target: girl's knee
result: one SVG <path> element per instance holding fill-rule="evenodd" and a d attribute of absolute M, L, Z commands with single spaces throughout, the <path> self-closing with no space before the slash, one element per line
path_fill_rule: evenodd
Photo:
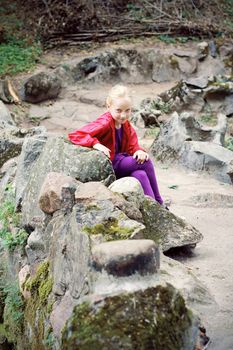
<path fill-rule="evenodd" d="M 131 176 L 132 176 L 136 178 L 141 181 L 144 181 L 147 176 L 146 172 L 143 170 L 137 170 L 133 172 L 132 171 Z"/>
<path fill-rule="evenodd" d="M 153 169 L 154 167 L 154 163 L 153 165 L 152 159 L 151 161 L 150 159 L 146 161 L 142 164 L 143 168 L 143 169 L 148 170 L 149 169 Z"/>

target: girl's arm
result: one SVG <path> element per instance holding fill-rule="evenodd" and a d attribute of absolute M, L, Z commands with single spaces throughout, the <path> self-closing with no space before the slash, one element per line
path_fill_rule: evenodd
<path fill-rule="evenodd" d="M 77 145 L 88 147 L 92 147 L 97 144 L 100 143 L 98 139 L 98 138 L 105 133 L 109 125 L 109 120 L 105 118 L 101 117 L 99 117 L 99 118 L 92 122 L 75 131 L 68 134 L 68 137 L 71 142 Z"/>
<path fill-rule="evenodd" d="M 129 153 L 136 159 L 139 164 L 142 164 L 149 159 L 149 154 L 145 152 L 145 150 L 141 147 L 140 146 L 138 142 L 138 138 L 136 133 L 134 129 L 130 123 L 130 132 Z"/>
<path fill-rule="evenodd" d="M 128 147 L 128 152 L 131 156 L 132 155 L 137 151 L 140 150 L 144 151 L 145 150 L 141 147 L 140 146 L 138 142 L 138 138 L 136 133 L 134 129 L 131 124 L 129 124 L 130 126 L 130 133 Z"/>

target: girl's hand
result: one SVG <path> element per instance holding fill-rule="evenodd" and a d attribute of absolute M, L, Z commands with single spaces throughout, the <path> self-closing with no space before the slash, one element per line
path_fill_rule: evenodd
<path fill-rule="evenodd" d="M 99 143 L 98 143 L 94 145 L 93 148 L 102 152 L 109 158 L 110 158 L 110 151 L 111 153 L 110 149 Z"/>
<path fill-rule="evenodd" d="M 137 163 L 142 164 L 149 159 L 149 154 L 141 150 L 136 151 L 133 155 L 133 158 L 137 160 Z"/>

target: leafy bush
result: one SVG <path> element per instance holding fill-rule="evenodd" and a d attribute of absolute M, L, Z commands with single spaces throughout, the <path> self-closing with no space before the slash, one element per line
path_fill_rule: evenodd
<path fill-rule="evenodd" d="M 39 44 L 33 44 L 29 46 L 24 41 L 16 40 L 11 40 L 10 42 L 0 45 L 0 77 L 3 77 L 7 75 L 14 75 L 18 73 L 32 69 L 35 65 L 38 60 L 41 53 L 41 48 Z"/>
<path fill-rule="evenodd" d="M 4 322 L 2 325 L 2 332 L 10 343 L 14 343 L 16 345 L 17 341 L 17 337 L 22 334 L 24 325 L 24 310 L 25 306 L 22 295 L 19 288 L 18 281 L 11 281 L 4 285 L 3 289 L 4 295 L 4 304 L 5 304 L 3 316 Z"/>
<path fill-rule="evenodd" d="M 168 100 L 168 102 L 158 101 L 152 101 L 151 106 L 152 109 L 159 110 L 166 114 L 169 114 L 171 112 L 172 108 L 171 104 Z"/>
<path fill-rule="evenodd" d="M 0 207 L 0 220 L 1 224 L 0 231 L 0 237 L 2 240 L 5 247 L 12 251 L 18 246 L 25 246 L 27 240 L 28 234 L 20 225 L 21 214 L 15 212 L 14 195 L 13 190 L 10 186 L 6 192 L 6 196 Z"/>
<path fill-rule="evenodd" d="M 23 318 L 23 314 L 24 304 L 18 284 L 14 283 L 7 283 L 9 284 L 4 287 L 4 292 L 6 296 L 5 301 L 6 306 L 7 304 L 8 311 L 11 315 L 12 318 L 14 322 L 21 322 Z"/>
<path fill-rule="evenodd" d="M 201 123 L 203 123 L 207 125 L 212 126 L 216 125 L 216 116 L 211 113 L 207 113 L 209 112 L 206 113 L 201 115 L 199 119 Z"/>
<path fill-rule="evenodd" d="M 159 35 L 159 39 L 164 42 L 166 43 L 170 43 L 168 44 L 172 43 L 172 44 L 176 43 L 176 39 L 170 36 L 166 35 Z"/>
<path fill-rule="evenodd" d="M 1 32 L 0 43 L 0 77 L 4 77 L 7 75 L 14 75 L 21 72 L 29 70 L 33 68 L 41 53 L 41 49 L 40 45 L 36 43 L 32 32 L 25 27 L 25 19 L 22 15 L 20 4 L 16 1 L 1 0 L 0 17 L 0 28 Z"/>
<path fill-rule="evenodd" d="M 232 151 L 233 153 L 233 136 L 231 136 L 227 138 L 225 142 L 225 147 Z"/>

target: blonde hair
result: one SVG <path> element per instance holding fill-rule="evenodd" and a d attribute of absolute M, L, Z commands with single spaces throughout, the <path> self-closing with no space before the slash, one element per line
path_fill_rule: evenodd
<path fill-rule="evenodd" d="M 111 106 L 112 103 L 114 99 L 119 98 L 127 98 L 131 100 L 131 98 L 129 90 L 126 86 L 120 85 L 116 85 L 112 87 L 108 94 L 108 95 L 106 99 L 106 103 L 107 107 Z"/>

